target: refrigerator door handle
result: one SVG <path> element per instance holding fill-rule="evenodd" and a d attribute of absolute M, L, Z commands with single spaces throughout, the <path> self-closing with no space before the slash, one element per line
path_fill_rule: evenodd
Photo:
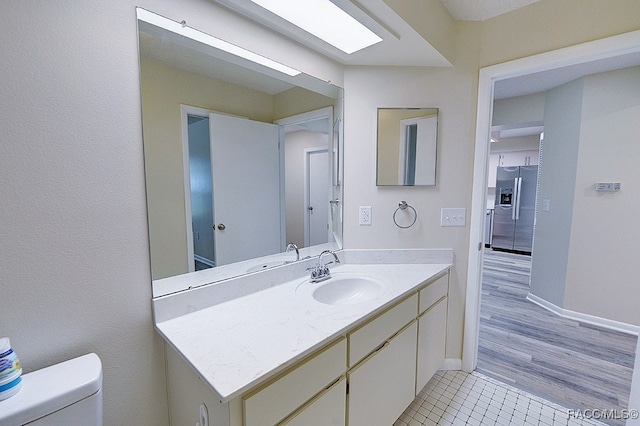
<path fill-rule="evenodd" d="M 522 177 L 521 179 L 520 177 L 516 179 L 517 183 L 517 191 L 515 199 L 516 206 L 515 209 L 515 220 L 518 220 L 519 218 L 520 209 L 521 195 Z"/>
<path fill-rule="evenodd" d="M 517 201 L 519 198 L 518 178 L 514 178 L 514 189 L 511 208 L 512 216 L 512 220 L 516 220 Z"/>

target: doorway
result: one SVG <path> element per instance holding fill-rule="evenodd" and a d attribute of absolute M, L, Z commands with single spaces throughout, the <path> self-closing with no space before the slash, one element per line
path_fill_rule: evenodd
<path fill-rule="evenodd" d="M 295 244 L 299 248 L 308 247 L 335 241 L 332 232 L 334 224 L 331 207 L 333 185 L 332 178 L 336 158 L 332 149 L 333 140 L 333 107 L 328 107 L 275 121 L 280 126 L 280 137 L 284 147 L 282 160 L 285 165 L 283 191 L 286 195 L 285 212 L 286 242 Z"/>
<path fill-rule="evenodd" d="M 215 266 L 215 247 L 213 225 L 213 202 L 210 141 L 209 122 L 209 117 L 187 113 L 188 128 L 189 174 L 192 227 L 193 255 L 188 258 L 193 260 L 193 267 L 196 271 L 210 268 Z"/>
<path fill-rule="evenodd" d="M 327 165 L 329 161 L 328 149 L 326 145 L 323 147 L 317 147 L 305 150 L 305 205 L 306 209 L 305 216 L 305 235 L 304 246 L 308 247 L 313 245 L 324 244 L 329 241 L 329 191 L 330 185 L 329 181 L 330 175 Z"/>
<path fill-rule="evenodd" d="M 477 124 L 476 129 L 476 147 L 474 165 L 474 177 L 470 233 L 471 248 L 468 262 L 467 293 L 465 310 L 464 341 L 462 365 L 465 371 L 473 371 L 477 365 L 482 274 L 484 239 L 484 230 L 486 215 L 486 202 L 490 129 L 494 96 L 498 81 L 507 85 L 513 81 L 512 87 L 526 79 L 540 83 L 548 79 L 555 85 L 537 89 L 542 91 L 594 72 L 601 72 L 638 65 L 640 60 L 640 32 L 635 32 L 517 60 L 481 69 L 479 83 Z M 583 72 L 582 76 L 575 74 L 568 80 L 562 81 L 555 79 L 567 72 Z"/>

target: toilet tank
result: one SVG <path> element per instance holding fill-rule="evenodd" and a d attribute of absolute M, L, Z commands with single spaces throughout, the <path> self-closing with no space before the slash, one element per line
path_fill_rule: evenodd
<path fill-rule="evenodd" d="M 22 389 L 15 395 L 0 402 L 0 425 L 5 426 L 102 426 L 102 367 L 100 359 L 97 355 L 92 353 L 36 371 L 26 374 L 22 376 Z"/>

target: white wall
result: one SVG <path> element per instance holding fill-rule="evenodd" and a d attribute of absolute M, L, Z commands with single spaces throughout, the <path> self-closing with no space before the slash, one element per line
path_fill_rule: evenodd
<path fill-rule="evenodd" d="M 534 247 L 532 257 L 530 288 L 531 293 L 557 306 L 563 306 L 573 211 L 573 203 L 579 142 L 583 84 L 581 79 L 547 91 L 544 117 L 545 135 L 541 151 L 541 158 L 538 203 L 534 233 Z M 550 211 L 544 211 L 540 206 L 544 199 L 550 200 Z"/>
<path fill-rule="evenodd" d="M 447 349 L 447 357 L 460 359 L 462 350 L 462 333 L 469 227 L 440 227 L 440 208 L 445 207 L 463 207 L 469 209 L 472 174 L 475 106 L 475 95 L 468 95 L 477 92 L 477 51 L 471 50 L 478 35 L 472 29 L 460 32 L 458 43 L 462 60 L 453 68 L 429 69 L 407 68 L 378 68 L 350 67 L 345 72 L 345 178 L 344 245 L 348 248 L 454 248 L 455 266 L 451 273 Z M 377 111 L 378 107 L 439 107 L 439 135 L 437 150 L 437 175 L 435 187 L 376 187 L 376 147 Z M 416 224 L 408 229 L 400 229 L 394 225 L 392 217 L 402 199 L 413 206 L 419 215 Z M 372 226 L 358 226 L 358 206 L 372 206 Z"/>
<path fill-rule="evenodd" d="M 0 73 L 2 80 L 0 99 L 0 174 L 0 240 L 1 334 L 9 337 L 26 373 L 89 352 L 96 352 L 103 361 L 105 425 L 167 425 L 167 413 L 162 340 L 153 330 L 143 168 L 136 26 L 134 2 L 69 2 L 4 2 Z"/>
<path fill-rule="evenodd" d="M 541 177 L 531 276 L 531 293 L 563 309 L 635 326 L 640 323 L 640 313 L 635 302 L 639 293 L 632 278 L 640 273 L 632 230 L 640 226 L 636 213 L 640 208 L 640 198 L 631 190 L 614 193 L 596 192 L 595 187 L 596 182 L 625 181 L 627 189 L 640 185 L 640 178 L 636 169 L 637 160 L 640 156 L 640 149 L 635 141 L 640 128 L 637 117 L 640 112 L 640 66 L 617 71 L 592 75 L 569 83 L 548 92 L 545 116 L 545 138 L 542 153 Z M 550 211 L 544 211 L 540 206 L 545 199 L 550 200 Z"/>
<path fill-rule="evenodd" d="M 493 104 L 492 121 L 492 126 L 498 126 L 513 127 L 520 126 L 526 123 L 540 123 L 544 120 L 545 92 L 514 97 L 510 98 L 495 100 Z"/>
<path fill-rule="evenodd" d="M 564 308 L 636 326 L 640 323 L 640 310 L 637 303 L 640 295 L 636 277 L 640 276 L 640 250 L 637 239 L 640 222 L 640 198 L 637 190 L 640 186 L 640 173 L 638 169 L 640 121 L 640 66 L 622 70 L 585 77 L 579 147 L 572 215 L 571 237 L 568 256 Z M 622 190 L 617 193 L 595 192 L 595 182 L 612 182 L 622 182 Z"/>
<path fill-rule="evenodd" d="M 168 425 L 162 340 L 153 328 L 144 180 L 137 38 L 135 6 L 139 5 L 179 21 L 184 19 L 192 25 L 320 77 L 342 85 L 341 66 L 246 21 L 206 0 L 122 0 L 115 2 L 89 0 L 58 2 L 4 2 L 0 70 L 0 141 L 0 238 L 1 336 L 9 336 L 26 373 L 89 352 L 96 352 L 103 360 L 105 425 Z"/>

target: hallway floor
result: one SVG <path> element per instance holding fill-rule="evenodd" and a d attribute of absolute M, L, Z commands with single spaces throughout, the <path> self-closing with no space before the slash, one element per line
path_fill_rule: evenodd
<path fill-rule="evenodd" d="M 479 348 L 477 371 L 570 408 L 580 409 L 621 410 L 627 408 L 634 362 L 637 337 L 568 319 L 558 316 L 527 300 L 531 262 L 531 257 L 486 249 L 484 259 Z M 624 422 L 607 420 L 611 424 L 624 424 Z"/>

